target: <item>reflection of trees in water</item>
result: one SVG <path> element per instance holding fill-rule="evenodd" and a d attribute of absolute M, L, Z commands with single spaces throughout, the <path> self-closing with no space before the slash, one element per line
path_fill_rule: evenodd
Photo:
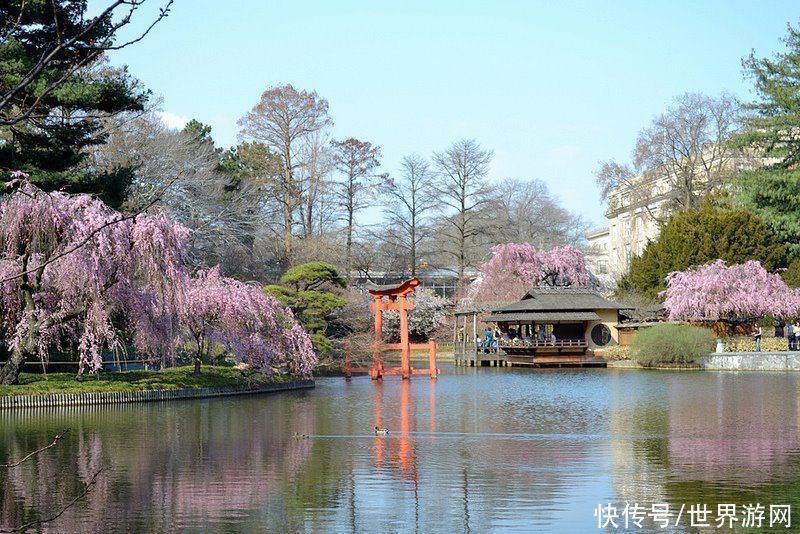
<path fill-rule="evenodd" d="M 629 437 L 612 441 L 616 499 L 634 502 L 708 503 L 725 502 L 793 501 L 800 493 L 800 470 L 798 424 L 798 382 L 793 374 L 680 373 L 664 375 L 663 388 L 656 393 L 632 399 L 623 394 L 611 411 L 612 431 Z"/>
<path fill-rule="evenodd" d="M 286 498 L 302 499 L 314 493 L 286 487 L 297 479 L 310 455 L 313 444 L 310 440 L 292 440 L 293 431 L 309 432 L 315 424 L 312 406 L 306 402 L 287 402 L 288 396 L 254 399 L 229 402 L 222 400 L 69 409 L 1 414 L 4 431 L 0 437 L 0 458 L 15 456 L 52 437 L 54 428 L 72 427 L 71 437 L 33 462 L 0 475 L 0 526 L 10 527 L 49 513 L 82 489 L 85 481 L 102 465 L 107 467 L 86 499 L 67 511 L 51 528 L 55 531 L 106 531 L 113 527 L 137 530 L 163 529 L 188 518 L 219 522 L 240 518 L 244 510 L 262 509 L 265 502 L 275 503 L 270 511 L 286 509 Z M 291 421 L 292 428 L 285 428 L 284 421 Z"/>
<path fill-rule="evenodd" d="M 673 476 L 686 479 L 729 480 L 735 479 L 744 482 L 759 482 L 772 479 L 773 469 L 780 469 L 798 449 L 797 383 L 792 377 L 779 375 L 747 376 L 732 374 L 720 374 L 701 391 L 697 391 L 684 382 L 675 382 L 670 389 L 669 457 Z"/>
<path fill-rule="evenodd" d="M 68 529 L 159 531 L 169 527 L 250 530 L 269 528 L 292 531 L 336 526 L 352 530 L 397 529 L 479 531 L 519 524 L 563 530 L 564 508 L 587 494 L 586 480 L 601 485 L 611 452 L 614 491 L 641 502 L 643 495 L 659 502 L 676 502 L 693 483 L 711 490 L 718 479 L 712 472 L 705 483 L 673 477 L 714 459 L 684 454 L 673 439 L 715 437 L 714 432 L 687 436 L 696 421 L 718 415 L 748 422 L 756 413 L 730 407 L 718 412 L 717 394 L 705 386 L 710 375 L 628 374 L 611 394 L 606 373 L 563 373 L 497 374 L 485 368 L 474 382 L 465 377 L 446 377 L 435 383 L 426 378 L 403 381 L 392 376 L 380 383 L 358 378 L 349 383 L 320 380 L 316 392 L 256 397 L 92 408 L 19 414 L 0 413 L 0 460 L 36 448 L 65 426 L 74 429 L 69 442 L 25 471 L 0 479 L 0 524 L 14 524 L 49 511 L 81 489 L 83 478 L 97 465 L 107 466 L 102 483 L 57 524 Z M 797 390 L 779 388 L 767 380 L 761 387 L 777 396 L 757 404 L 773 415 Z M 740 388 L 739 394 L 720 402 L 733 405 L 756 393 Z M 796 405 L 783 413 L 793 430 L 796 426 Z M 694 407 L 690 392 L 705 391 L 700 408 Z M 389 427 L 389 437 L 375 437 L 374 425 Z M 767 422 L 756 430 L 767 435 L 778 428 Z M 313 435 L 309 440 L 293 440 L 294 432 Z M 778 462 L 774 464 L 798 472 L 795 465 Z M 786 458 L 784 452 L 769 459 Z"/>
<path fill-rule="evenodd" d="M 763 502 L 775 504 L 795 502 L 800 494 L 798 479 L 800 472 L 798 428 L 798 387 L 796 378 L 791 374 L 748 374 L 718 373 L 702 389 L 692 388 L 687 383 L 676 381 L 670 387 L 668 456 L 670 468 L 670 478 L 664 489 L 676 500 L 702 502 L 713 495 L 718 502 Z"/>
<path fill-rule="evenodd" d="M 13 529 L 26 525 L 36 525 L 35 529 L 44 532 L 64 532 L 61 516 L 68 516 L 76 505 L 89 509 L 93 506 L 103 506 L 103 498 L 91 492 L 106 485 L 106 481 L 101 475 L 103 466 L 99 448 L 95 443 L 87 444 L 77 453 L 66 437 L 57 438 L 50 446 L 42 446 L 43 442 L 50 442 L 52 435 L 48 429 L 33 435 L 5 434 L 6 442 L 0 442 L 0 457 L 9 459 L 19 457 L 35 447 L 40 451 L 8 469 L 0 469 L 0 529 Z M 93 513 L 86 513 L 82 519 L 87 528 L 99 525 L 99 517 Z M 68 465 L 61 465 L 61 461 L 71 453 L 76 454 Z M 27 510 L 21 508 L 23 504 L 27 506 Z M 4 421 L 4 431 L 8 428 Z M 64 433 L 59 436 L 73 435 Z"/>
<path fill-rule="evenodd" d="M 647 397 L 631 399 L 630 393 L 623 383 L 622 387 L 615 388 L 609 416 L 610 421 L 613 485 L 616 499 L 620 502 L 658 503 L 665 502 L 663 483 L 668 473 L 668 453 L 666 436 L 669 423 L 669 415 L 659 393 Z"/>

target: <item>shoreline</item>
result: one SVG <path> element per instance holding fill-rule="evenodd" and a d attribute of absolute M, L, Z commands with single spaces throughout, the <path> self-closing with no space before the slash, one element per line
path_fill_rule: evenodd
<path fill-rule="evenodd" d="M 650 367 L 645 367 L 632 360 L 617 360 L 608 362 L 607 368 L 625 369 L 680 370 L 723 371 L 754 371 L 793 372 L 800 371 L 800 351 L 763 351 L 761 352 L 734 352 L 712 353 L 700 357 L 698 363 L 691 365 L 658 365 Z"/>
<path fill-rule="evenodd" d="M 0 409 L 31 408 L 109 404 L 168 401 L 269 393 L 314 388 L 316 384 L 314 380 L 295 380 L 268 384 L 263 384 L 256 387 L 244 385 L 240 387 L 164 389 L 145 389 L 134 391 L 83 393 L 24 394 L 0 396 Z"/>

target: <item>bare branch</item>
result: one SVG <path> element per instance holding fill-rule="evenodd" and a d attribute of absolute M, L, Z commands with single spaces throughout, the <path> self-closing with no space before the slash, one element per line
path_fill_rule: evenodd
<path fill-rule="evenodd" d="M 32 521 L 18 527 L 11 529 L 0 529 L 0 533 L 9 533 L 24 532 L 33 527 L 54 521 L 60 517 L 69 509 L 73 506 L 88 493 L 97 481 L 97 478 L 103 470 L 102 467 L 92 475 L 82 491 L 56 513 L 48 518 Z"/>
<path fill-rule="evenodd" d="M 12 468 L 16 467 L 20 465 L 29 459 L 54 446 L 69 432 L 69 429 L 64 429 L 60 434 L 56 435 L 54 441 L 48 445 L 32 452 L 27 455 L 18 461 L 13 463 L 4 464 L 0 464 L 0 468 Z"/>

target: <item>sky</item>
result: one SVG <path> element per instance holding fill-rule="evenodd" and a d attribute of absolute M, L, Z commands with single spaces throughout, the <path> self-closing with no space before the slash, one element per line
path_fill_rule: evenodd
<path fill-rule="evenodd" d="M 237 143 L 237 120 L 255 105 L 266 88 L 285 83 L 316 92 L 329 101 L 335 139 L 354 137 L 380 146 L 383 172 L 396 173 L 403 156 L 414 152 L 427 156 L 459 139 L 472 138 L 494 152 L 488 186 L 505 178 L 542 179 L 565 207 L 584 216 L 594 227 L 605 226 L 604 209 L 594 177 L 601 160 L 629 160 L 637 134 L 678 95 L 688 91 L 715 95 L 726 89 L 746 101 L 753 98 L 750 81 L 743 76 L 740 60 L 752 50 L 765 57 L 780 49 L 787 22 L 800 22 L 800 2 L 771 0 L 729 1 L 455 1 L 353 2 L 349 1 L 175 0 L 171 14 L 141 42 L 110 55 L 113 64 L 128 65 L 132 74 L 163 99 L 164 121 L 178 127 L 192 117 L 210 125 L 216 143 L 226 148 Z M 144 24 L 160 0 L 149 0 L 137 24 Z M 105 2 L 93 0 L 89 5 L 95 8 Z M 366 223 L 375 213 L 366 212 Z"/>

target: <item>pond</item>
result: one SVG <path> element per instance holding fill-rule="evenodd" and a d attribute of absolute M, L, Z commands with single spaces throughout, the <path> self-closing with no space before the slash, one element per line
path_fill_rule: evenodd
<path fill-rule="evenodd" d="M 14 469 L 0 469 L 0 527 L 10 527 L 53 514 L 81 491 L 83 483 L 102 468 L 89 494 L 42 530 L 50 532 L 356 531 L 483 532 L 490 530 L 584 531 L 597 528 L 597 504 L 668 503 L 676 513 L 681 504 L 756 503 L 797 505 L 800 494 L 800 374 L 645 371 L 635 370 L 537 370 L 498 368 L 448 368 L 437 382 L 418 376 L 411 381 L 325 378 L 312 390 L 257 396 L 147 404 L 0 412 L 0 464 L 49 443 L 64 427 L 71 430 L 63 441 Z M 389 436 L 374 436 L 374 425 L 389 427 Z M 293 439 L 294 432 L 312 435 L 309 439 Z"/>

